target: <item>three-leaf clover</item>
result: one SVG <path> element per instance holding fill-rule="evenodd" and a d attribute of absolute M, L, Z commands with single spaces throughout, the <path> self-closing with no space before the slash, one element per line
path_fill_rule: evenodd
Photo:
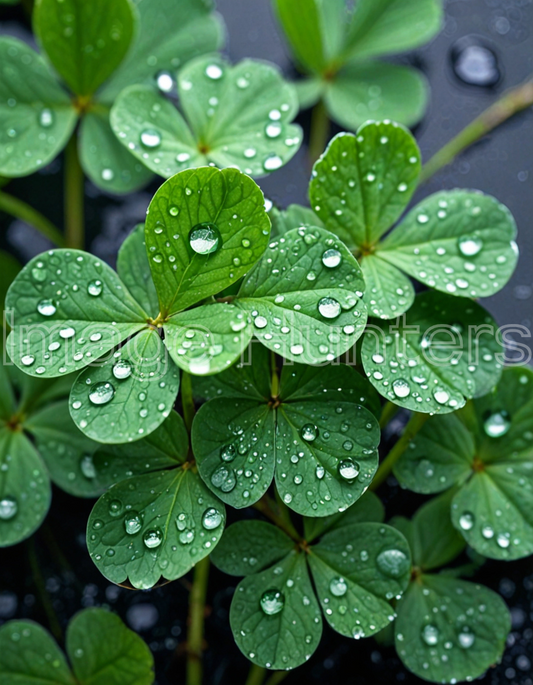
<path fill-rule="evenodd" d="M 154 87 L 138 85 L 126 88 L 117 99 L 111 113 L 111 125 L 120 142 L 151 170 L 166 178 L 185 169 L 213 164 L 220 168 L 233 167 L 255 177 L 262 176 L 278 169 L 292 158 L 299 148 L 302 138 L 301 128 L 291 123 L 298 110 L 297 97 L 293 86 L 287 83 L 274 65 L 254 60 L 245 60 L 233 67 L 217 55 L 201 57 L 189 63 L 179 72 L 177 83 L 181 114 L 172 102 L 161 95 Z"/>
<path fill-rule="evenodd" d="M 118 274 L 94 256 L 75 250 L 51 250 L 30 261 L 11 285 L 5 306 L 14 311 L 13 330 L 8 340 L 9 355 L 20 368 L 33 376 L 54 377 L 85 368 L 72 387 L 70 402 L 71 416 L 82 431 L 100 442 L 121 443 L 141 438 L 157 428 L 171 411 L 179 386 L 178 367 L 194 373 L 215 373 L 229 366 L 249 343 L 251 332 L 247 314 L 228 302 L 210 303 L 209 298 L 240 278 L 257 261 L 266 248 L 270 227 L 261 191 L 250 178 L 236 170 L 203 168 L 182 172 L 163 184 L 151 202 L 144 232 L 138 227 L 123 245 L 117 264 Z"/>
<path fill-rule="evenodd" d="M 292 539 L 278 528 L 260 521 L 240 521 L 229 527 L 212 557 L 215 564 L 228 574 L 246 576 L 237 587 L 231 605 L 230 622 L 237 645 L 250 660 L 263 667 L 275 669 L 292 669 L 305 662 L 317 648 L 322 632 L 321 608 L 329 625 L 343 635 L 357 639 L 374 634 L 392 622 L 396 616 L 389 600 L 400 595 L 408 584 L 411 565 L 409 547 L 402 534 L 374 519 L 375 506 L 366 507 L 367 495 L 343 515 L 330 522 L 317 543 L 314 535 L 298 540 Z M 305 535 L 308 535 L 306 518 L 304 519 Z"/>
<path fill-rule="evenodd" d="M 449 569 L 435 574 L 436 569 L 450 563 L 462 550 L 464 542 L 450 522 L 450 493 L 446 494 L 421 506 L 411 521 L 398 517 L 391 521 L 407 538 L 412 552 L 413 570 L 409 587 L 396 606 L 395 641 L 398 654 L 406 667 L 423 679 L 438 683 L 456 683 L 464 680 L 473 681 L 501 658 L 511 625 L 509 612 L 501 598 L 488 588 L 456 578 L 456 569 Z"/>
<path fill-rule="evenodd" d="M 69 415 L 67 396 L 72 381 L 72 377 L 53 380 L 41 380 L 27 376 L 11 365 L 1 364 L 0 369 L 0 547 L 16 544 L 30 535 L 40 526 L 49 508 L 51 496 L 50 478 L 61 488 L 74 495 L 84 497 L 96 496 L 102 488 L 95 483 L 92 456 L 96 445 L 77 429 Z"/>
<path fill-rule="evenodd" d="M 494 391 L 469 403 L 461 410 L 451 415 L 430 419 L 411 443 L 411 448 L 404 453 L 395 467 L 395 475 L 403 486 L 425 494 L 434 493 L 456 487 L 451 505 L 452 523 L 475 550 L 486 557 L 507 560 L 519 558 L 533 554 L 533 371 L 527 367 L 510 367 L 504 370 L 501 380 Z"/>
<path fill-rule="evenodd" d="M 27 175 L 45 165 L 60 153 L 80 120 L 79 152 L 81 164 L 88 177 L 98 186 L 114 192 L 129 192 L 144 184 L 150 176 L 149 171 L 119 144 L 109 125 L 109 109 L 122 88 L 133 83 L 156 82 L 162 73 L 169 75 L 191 57 L 217 49 L 221 41 L 221 28 L 218 18 L 210 13 L 212 3 L 201 0 L 185 0 L 179 3 L 168 0 L 141 0 L 135 3 L 128 0 L 63 0 L 38 0 L 33 19 L 36 36 L 43 51 L 42 56 L 16 38 L 4 37 L 0 38 L 0 59 L 3 65 L 3 78 L 0 87 L 0 173 L 10 177 Z M 169 22 L 175 28 L 168 32 Z"/>
<path fill-rule="evenodd" d="M 97 483 L 111 486 L 96 503 L 89 518 L 87 530 L 87 545 L 91 557 L 104 576 L 116 584 L 128 581 L 134 588 L 145 589 L 153 587 L 160 579 L 173 580 L 183 575 L 212 551 L 223 533 L 226 515 L 224 505 L 205 486 L 191 461 L 187 460 L 189 444 L 187 432 L 181 417 L 173 411 L 163 424 L 148 437 L 131 444 L 101 447 L 96 453 L 94 459 Z"/>
<path fill-rule="evenodd" d="M 211 399 L 199 409 L 192 426 L 192 443 L 200 474 L 209 488 L 226 503 L 237 508 L 249 506 L 261 498 L 275 477 L 276 487 L 284 503 L 296 512 L 309 516 L 325 516 L 349 508 L 367 490 L 378 464 L 379 425 L 371 411 L 378 411 L 379 404 L 369 384 L 352 368 L 345 365 L 318 367 L 287 365 L 283 367 L 278 389 L 271 390 L 269 356 L 265 349 L 255 345 L 252 351 L 251 365 L 240 364 L 218 376 L 204 380 L 198 387 L 200 392 Z"/>
<path fill-rule="evenodd" d="M 354 134 L 340 134 L 333 139 L 323 155 L 315 164 L 309 190 L 310 204 L 326 228 L 339 236 L 359 257 L 369 296 L 369 315 L 385 319 L 393 318 L 408 310 L 414 299 L 414 290 L 408 275 L 430 287 L 458 297 L 478 298 L 493 295 L 506 285 L 517 264 L 516 225 L 508 209 L 495 199 L 476 191 L 442 191 L 429 196 L 412 209 L 393 231 L 382 240 L 382 236 L 396 223 L 406 208 L 417 186 L 420 172 L 420 152 L 415 140 L 406 129 L 392 122 L 368 122 Z"/>
<path fill-rule="evenodd" d="M 91 608 L 80 612 L 69 622 L 66 638 L 66 649 L 68 660 L 48 631 L 32 621 L 26 620 L 13 620 L 6 623 L 0 628 L 0 678 L 5 685 L 33 683 L 52 683 L 60 685 L 151 685 L 154 681 L 153 658 L 148 647 L 142 639 L 126 627 L 119 617 L 103 609 Z"/>
<path fill-rule="evenodd" d="M 376 59 L 388 54 L 403 52 L 424 44 L 438 32 L 442 18 L 442 3 L 438 0 L 358 0 L 354 6 L 345 0 L 334 0 L 323 2 L 316 0 L 274 0 L 274 6 L 297 62 L 307 78 L 297 83 L 301 107 L 309 107 L 320 101 L 324 103 L 330 118 L 344 127 L 354 130 L 367 119 L 389 117 L 407 125 L 413 125 L 422 118 L 426 106 L 428 90 L 425 77 L 418 71 L 410 67 L 390 64 Z"/>

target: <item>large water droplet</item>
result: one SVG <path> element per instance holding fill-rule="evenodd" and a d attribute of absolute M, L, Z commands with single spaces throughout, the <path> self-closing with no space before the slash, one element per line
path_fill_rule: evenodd
<path fill-rule="evenodd" d="M 55 303 L 50 299 L 43 299 L 38 303 L 37 307 L 37 311 L 42 315 L 47 317 L 51 316 L 56 313 L 57 309 Z"/>
<path fill-rule="evenodd" d="M 457 243 L 459 251 L 465 256 L 470 257 L 477 255 L 481 251 L 483 247 L 483 242 L 481 238 L 474 236 L 463 236 L 458 239 Z"/>
<path fill-rule="evenodd" d="M 344 479 L 348 481 L 352 481 L 359 475 L 360 469 L 359 464 L 350 458 L 348 458 L 340 461 L 338 465 L 338 471 L 340 476 Z"/>
<path fill-rule="evenodd" d="M 311 423 L 303 425 L 300 431 L 300 435 L 302 439 L 308 442 L 313 442 L 318 436 L 319 432 L 318 427 Z"/>
<path fill-rule="evenodd" d="M 75 333 L 76 333 L 74 328 L 69 326 L 59 331 L 59 335 L 61 338 L 66 340 L 71 338 L 74 337 Z"/>
<path fill-rule="evenodd" d="M 21 359 L 21 363 L 25 366 L 27 367 L 32 365 L 35 361 L 35 357 L 32 355 L 24 355 Z"/>
<path fill-rule="evenodd" d="M 146 129 L 141 132 L 140 136 L 140 140 L 143 146 L 147 148 L 152 149 L 159 147 L 161 143 L 161 135 L 157 130 L 153 129 Z"/>
<path fill-rule="evenodd" d="M 336 577 L 331 580 L 329 586 L 330 592 L 337 597 L 341 597 L 345 595 L 347 591 L 348 587 L 346 582 L 344 578 L 340 577 Z"/>
<path fill-rule="evenodd" d="M 475 521 L 474 515 L 470 512 L 464 512 L 459 519 L 459 524 L 462 530 L 468 531 L 472 529 L 474 525 Z"/>
<path fill-rule="evenodd" d="M 442 404 L 442 405 L 447 403 L 449 399 L 449 395 L 445 390 L 437 388 L 433 393 L 433 396 L 437 403 Z"/>
<path fill-rule="evenodd" d="M 475 640 L 475 634 L 471 630 L 471 629 L 465 626 L 458 635 L 458 641 L 461 648 L 465 649 L 469 649 L 474 644 Z"/>
<path fill-rule="evenodd" d="M 197 225 L 192 228 L 189 234 L 189 243 L 194 252 L 201 255 L 206 255 L 216 252 L 221 246 L 221 237 L 218 227 L 212 223 L 203 223 Z"/>
<path fill-rule="evenodd" d="M 489 412 L 484 417 L 483 427 L 486 434 L 492 438 L 497 438 L 503 436 L 509 431 L 511 424 L 509 414 L 505 411 L 499 411 L 495 412 Z"/>
<path fill-rule="evenodd" d="M 93 460 L 92 455 L 88 454 L 82 457 L 80 461 L 80 469 L 84 477 L 90 480 L 96 478 L 96 469 Z"/>
<path fill-rule="evenodd" d="M 12 519 L 17 513 L 18 509 L 18 505 L 17 500 L 13 497 L 5 496 L 0 499 L 0 520 L 4 520 L 4 521 Z"/>
<path fill-rule="evenodd" d="M 332 248 L 325 251 L 322 256 L 322 263 L 328 268 L 333 268 L 337 267 L 341 263 L 342 259 L 341 253 L 336 249 Z"/>
<path fill-rule="evenodd" d="M 120 380 L 123 380 L 131 376 L 132 370 L 132 366 L 130 362 L 126 359 L 122 359 L 117 361 L 114 365 L 112 370 L 114 377 Z"/>
<path fill-rule="evenodd" d="M 273 171 L 279 169 L 283 164 L 282 160 L 277 154 L 272 154 L 265 159 L 263 166 L 266 171 Z"/>
<path fill-rule="evenodd" d="M 143 536 L 143 541 L 146 547 L 150 549 L 156 548 L 162 543 L 163 537 L 160 529 L 152 529 L 145 532 Z"/>
<path fill-rule="evenodd" d="M 103 287 L 102 281 L 98 280 L 93 280 L 88 283 L 87 290 L 88 294 L 94 297 L 101 295 Z"/>
<path fill-rule="evenodd" d="M 92 385 L 89 392 L 89 400 L 96 405 L 102 405 L 106 404 L 112 400 L 115 394 L 115 390 L 112 384 L 108 382 L 100 382 Z"/>
<path fill-rule="evenodd" d="M 391 578 L 400 578 L 409 571 L 410 566 L 409 559 L 405 553 L 397 549 L 388 549 L 383 551 L 377 556 L 376 561 L 378 567 L 381 572 Z"/>
<path fill-rule="evenodd" d="M 206 510 L 203 515 L 202 520 L 202 524 L 205 529 L 209 530 L 213 530 L 219 527 L 223 520 L 223 515 L 215 508 L 211 507 Z"/>
<path fill-rule="evenodd" d="M 221 448 L 220 453 L 220 458 L 226 462 L 230 462 L 234 460 L 236 456 L 236 450 L 234 446 L 230 444 L 225 446 Z"/>
<path fill-rule="evenodd" d="M 427 624 L 422 630 L 421 636 L 424 642 L 429 646 L 434 646 L 438 643 L 439 637 L 439 631 L 437 627 L 431 624 Z"/>
<path fill-rule="evenodd" d="M 44 128 L 49 128 L 53 125 L 54 121 L 54 114 L 52 110 L 48 108 L 43 108 L 39 114 L 39 124 Z"/>
<path fill-rule="evenodd" d="M 479 39 L 469 36 L 465 36 L 458 40 L 453 46 L 451 52 L 451 57 L 452 67 L 455 74 L 461 81 L 467 84 L 485 88 L 494 86 L 500 79 L 500 71 L 495 53 L 486 45 L 479 44 Z"/>
<path fill-rule="evenodd" d="M 205 68 L 205 73 L 207 77 L 213 80 L 219 80 L 223 75 L 223 70 L 219 65 L 215 64 L 210 64 Z"/>
<path fill-rule="evenodd" d="M 141 530 L 142 526 L 142 519 L 139 513 L 134 510 L 130 510 L 126 516 L 124 520 L 124 524 L 125 530 L 127 534 L 132 535 L 137 533 Z"/>
<path fill-rule="evenodd" d="M 276 589 L 269 589 L 262 594 L 260 601 L 260 605 L 263 612 L 267 615 L 273 615 L 277 614 L 283 610 L 285 598 L 282 592 Z"/>
<path fill-rule="evenodd" d="M 225 465 L 220 465 L 212 474 L 211 481 L 214 486 L 226 493 L 232 491 L 236 485 L 236 479 L 233 470 L 228 469 Z"/>
<path fill-rule="evenodd" d="M 333 298 L 329 297 L 323 297 L 318 303 L 318 310 L 321 315 L 325 318 L 329 319 L 333 319 L 339 316 L 341 312 L 341 306 L 339 302 Z"/>
<path fill-rule="evenodd" d="M 402 379 L 397 379 L 393 381 L 392 386 L 394 394 L 399 398 L 406 398 L 410 393 L 410 388 L 409 384 L 406 380 Z"/>

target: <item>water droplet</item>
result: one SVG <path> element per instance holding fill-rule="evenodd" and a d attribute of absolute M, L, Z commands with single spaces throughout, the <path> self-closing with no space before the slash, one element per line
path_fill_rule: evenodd
<path fill-rule="evenodd" d="M 140 137 L 141 144 L 146 148 L 153 149 L 158 147 L 161 143 L 161 134 L 157 130 L 153 129 L 146 129 L 141 132 Z"/>
<path fill-rule="evenodd" d="M 185 152 L 181 153 L 179 153 L 176 157 L 176 161 L 180 163 L 184 163 L 188 161 L 190 158 L 190 154 Z M 178 209 L 176 208 L 172 208 L 169 210 L 172 216 L 172 209 Z M 175 215 L 174 213 L 174 217 L 177 213 L 177 211 Z"/>
<path fill-rule="evenodd" d="M 97 475 L 95 466 L 93 460 L 92 455 L 88 454 L 82 457 L 80 461 L 80 469 L 84 477 L 92 481 Z"/>
<path fill-rule="evenodd" d="M 466 626 L 465 626 L 458 635 L 458 641 L 461 648 L 465 649 L 469 649 L 474 644 L 475 640 L 475 636 L 473 632 Z"/>
<path fill-rule="evenodd" d="M 236 487 L 236 479 L 234 473 L 228 469 L 225 465 L 221 465 L 211 474 L 211 483 L 216 487 L 226 493 L 230 492 Z"/>
<path fill-rule="evenodd" d="M 263 329 L 267 326 L 268 322 L 266 318 L 262 316 L 256 316 L 254 320 L 254 326 L 259 329 Z"/>
<path fill-rule="evenodd" d="M 285 599 L 283 594 L 281 591 L 274 589 L 269 589 L 262 594 L 260 601 L 260 605 L 263 612 L 267 615 L 273 615 L 277 614 L 283 610 Z"/>
<path fill-rule="evenodd" d="M 311 442 L 315 440 L 318 436 L 319 432 L 318 427 L 314 425 L 309 423 L 301 427 L 300 434 L 301 438 L 307 442 Z"/>
<path fill-rule="evenodd" d="M 342 256 L 340 252 L 336 249 L 331 248 L 325 251 L 322 256 L 322 263 L 328 268 L 334 268 L 340 265 L 342 260 Z"/>
<path fill-rule="evenodd" d="M 410 388 L 409 383 L 405 380 L 400 378 L 393 381 L 392 386 L 394 394 L 399 398 L 406 398 L 410 393 Z"/>
<path fill-rule="evenodd" d="M 18 505 L 17 500 L 13 497 L 5 496 L 0 499 L 0 520 L 6 521 L 14 518 L 17 513 L 18 509 Z"/>
<path fill-rule="evenodd" d="M 146 547 L 150 549 L 156 548 L 162 543 L 163 537 L 160 529 L 152 529 L 145 532 L 143 536 L 143 541 Z"/>
<path fill-rule="evenodd" d="M 279 169 L 283 165 L 283 161 L 277 154 L 272 154 L 267 157 L 263 163 L 263 168 L 267 171 L 273 171 Z"/>
<path fill-rule="evenodd" d="M 280 136 L 282 131 L 282 127 L 280 123 L 274 122 L 266 125 L 265 132 L 267 137 L 273 139 L 271 138 L 276 138 Z"/>
<path fill-rule="evenodd" d="M 483 242 L 481 238 L 474 236 L 463 236 L 458 239 L 457 243 L 459 251 L 465 256 L 470 257 L 477 255 L 481 251 L 483 247 Z"/>
<path fill-rule="evenodd" d="M 359 464 L 350 458 L 339 461 L 338 470 L 340 476 L 344 479 L 348 481 L 352 481 L 359 475 L 360 469 Z"/>
<path fill-rule="evenodd" d="M 222 447 L 220 451 L 220 458 L 226 462 L 230 462 L 234 460 L 236 456 L 236 448 L 232 445 L 227 445 Z"/>
<path fill-rule="evenodd" d="M 445 404 L 447 403 L 449 399 L 449 395 L 445 390 L 441 389 L 437 389 L 433 392 L 433 396 L 437 403 L 441 404 Z"/>
<path fill-rule="evenodd" d="M 474 515 L 470 512 L 464 512 L 459 519 L 459 524 L 462 530 L 468 531 L 472 529 L 474 525 L 475 521 Z"/>
<path fill-rule="evenodd" d="M 63 339 L 68 339 L 72 338 L 75 334 L 75 329 L 72 327 L 68 327 L 64 328 L 59 331 L 59 336 Z"/>
<path fill-rule="evenodd" d="M 101 295 L 103 288 L 103 283 L 99 280 L 93 280 L 87 285 L 87 290 L 88 294 L 94 297 Z"/>
<path fill-rule="evenodd" d="M 55 303 L 50 299 L 43 299 L 38 303 L 37 307 L 37 311 L 42 315 L 47 317 L 51 316 L 56 313 L 57 309 Z"/>
<path fill-rule="evenodd" d="M 96 405 L 102 405 L 106 404 L 112 400 L 115 394 L 115 390 L 112 384 L 108 382 L 100 382 L 92 385 L 89 392 L 89 400 Z"/>
<path fill-rule="evenodd" d="M 49 128 L 53 125 L 54 121 L 54 113 L 49 108 L 43 108 L 39 114 L 39 124 L 44 128 Z"/>
<path fill-rule="evenodd" d="M 392 578 L 400 578 L 409 571 L 410 567 L 409 559 L 405 553 L 400 550 L 394 549 L 388 549 L 381 552 L 376 559 L 377 566 L 382 573 Z"/>
<path fill-rule="evenodd" d="M 421 635 L 424 642 L 429 646 L 434 646 L 438 643 L 439 637 L 439 631 L 437 627 L 431 624 L 427 624 L 422 630 Z"/>
<path fill-rule="evenodd" d="M 189 243 L 194 252 L 201 255 L 211 254 L 217 251 L 221 245 L 221 237 L 218 227 L 212 223 L 203 223 L 197 225 L 192 228 L 189 234 Z"/>
<path fill-rule="evenodd" d="M 341 306 L 339 302 L 333 298 L 329 297 L 323 297 L 318 303 L 318 310 L 321 315 L 325 318 L 329 319 L 333 319 L 339 316 L 341 312 Z"/>
<path fill-rule="evenodd" d="M 348 589 L 347 583 L 344 578 L 340 577 L 336 577 L 331 580 L 329 585 L 329 589 L 332 594 L 337 597 L 341 597 L 345 595 Z"/>
<path fill-rule="evenodd" d="M 498 534 L 497 537 L 496 541 L 499 547 L 500 547 L 504 549 L 508 548 L 510 545 L 510 539 L 508 534 Z"/>
<path fill-rule="evenodd" d="M 101 178 L 105 181 L 109 181 L 113 180 L 114 176 L 115 175 L 113 170 L 109 168 L 103 168 L 101 172 Z"/>
<path fill-rule="evenodd" d="M 492 539 L 494 536 L 494 531 L 491 526 L 484 526 L 481 531 L 482 535 L 485 539 Z"/>
<path fill-rule="evenodd" d="M 122 512 L 123 506 L 121 501 L 117 499 L 115 499 L 110 501 L 108 506 L 109 514 L 113 516 L 117 516 Z"/>
<path fill-rule="evenodd" d="M 215 64 L 210 64 L 205 68 L 205 73 L 207 77 L 213 80 L 219 80 L 223 75 L 223 70 L 219 65 Z"/>
<path fill-rule="evenodd" d="M 25 366 L 31 366 L 35 361 L 35 357 L 32 355 L 24 355 L 21 359 L 21 363 Z"/>
<path fill-rule="evenodd" d="M 495 412 L 488 412 L 484 417 L 483 427 L 486 434 L 492 438 L 497 438 L 503 436 L 509 431 L 511 424 L 509 414 L 505 411 L 499 411 Z"/>
<path fill-rule="evenodd" d="M 500 79 L 500 73 L 496 56 L 493 51 L 486 46 L 479 44 L 478 39 L 471 36 L 464 36 L 455 43 L 452 48 L 450 53 L 451 57 L 452 67 L 455 74 L 461 81 L 467 84 L 485 88 L 494 86 Z"/>
<path fill-rule="evenodd" d="M 162 71 L 157 74 L 156 78 L 156 82 L 159 89 L 160 90 L 165 93 L 168 93 L 172 91 L 174 85 L 174 81 L 172 75 L 167 71 Z"/>
<path fill-rule="evenodd" d="M 132 365 L 128 360 L 124 359 L 119 359 L 114 365 L 112 371 L 114 377 L 120 380 L 123 380 L 131 376 L 132 370 Z"/>
<path fill-rule="evenodd" d="M 213 530 L 219 527 L 223 520 L 223 515 L 215 508 L 211 507 L 206 510 L 203 515 L 202 520 L 202 524 L 205 529 L 209 530 Z"/>
<path fill-rule="evenodd" d="M 319 463 L 316 467 L 316 475 L 317 479 L 321 480 L 324 476 L 325 475 L 325 471 L 324 467 L 320 464 Z"/>
<path fill-rule="evenodd" d="M 134 535 L 140 531 L 142 527 L 142 519 L 138 512 L 134 510 L 130 510 L 126 516 L 124 520 L 124 525 L 126 533 L 130 535 Z"/>

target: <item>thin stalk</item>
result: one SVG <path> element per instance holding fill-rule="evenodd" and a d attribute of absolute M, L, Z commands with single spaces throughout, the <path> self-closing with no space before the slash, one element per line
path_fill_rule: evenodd
<path fill-rule="evenodd" d="M 38 561 L 35 545 L 35 538 L 33 537 L 28 542 L 28 555 L 32 574 L 39 598 L 46 614 L 50 629 L 57 641 L 62 642 L 63 638 L 62 630 L 51 600 L 46 588 L 43 576 Z"/>
<path fill-rule="evenodd" d="M 324 152 L 328 139 L 330 124 L 326 107 L 322 98 L 315 106 L 312 112 L 311 127 L 309 149 L 309 157 L 312 165 L 320 156 Z"/>
<path fill-rule="evenodd" d="M 388 424 L 400 410 L 400 407 L 392 402 L 387 401 L 385 405 L 383 406 L 382 411 L 380 418 L 379 423 L 381 429 L 385 428 Z"/>
<path fill-rule="evenodd" d="M 533 78 L 507 92 L 498 100 L 475 119 L 431 158 L 424 166 L 421 175 L 421 182 L 425 182 L 441 169 L 452 162 L 459 154 L 513 116 L 523 110 L 533 105 Z"/>
<path fill-rule="evenodd" d="M 274 671 L 268 679 L 264 685 L 278 685 L 282 681 L 289 675 L 290 671 Z"/>
<path fill-rule="evenodd" d="M 42 235 L 58 247 L 64 247 L 65 243 L 64 237 L 58 229 L 44 216 L 25 202 L 3 191 L 0 191 L 0 210 L 16 218 L 21 220 L 37 229 Z"/>
<path fill-rule="evenodd" d="M 266 669 L 257 665 L 258 664 L 252 664 L 247 678 L 245 684 L 246 685 L 262 685 L 266 674 Z"/>
<path fill-rule="evenodd" d="M 420 430 L 429 417 L 429 414 L 418 413 L 414 413 L 407 425 L 402 435 L 389 453 L 385 460 L 381 464 L 370 486 L 370 490 L 376 490 L 388 477 L 397 461 L 405 451 L 412 440 Z"/>
<path fill-rule="evenodd" d="M 209 573 L 209 557 L 206 557 L 197 563 L 194 569 L 193 583 L 189 599 L 189 616 L 187 646 L 187 685 L 202 685 L 202 664 L 203 639 L 205 611 L 205 603 Z"/>
<path fill-rule="evenodd" d="M 275 353 L 271 351 L 271 398 L 277 398 L 279 394 L 280 387 L 279 380 L 279 376 L 277 368 L 276 357 Z"/>
<path fill-rule="evenodd" d="M 64 183 L 65 205 L 65 224 L 66 246 L 75 249 L 83 249 L 85 242 L 84 215 L 84 175 L 79 161 L 77 145 L 77 134 L 75 130 L 67 145 L 65 151 Z"/>
<path fill-rule="evenodd" d="M 182 372 L 181 383 L 181 398 L 184 422 L 189 432 L 190 433 L 195 412 L 195 408 L 192 389 L 192 382 L 191 375 L 186 372 Z"/>

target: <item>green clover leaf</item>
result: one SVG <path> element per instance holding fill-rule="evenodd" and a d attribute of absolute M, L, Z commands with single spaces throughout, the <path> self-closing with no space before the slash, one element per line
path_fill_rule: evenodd
<path fill-rule="evenodd" d="M 427 42 L 439 31 L 442 20 L 442 3 L 438 0 L 405 0 L 401 2 L 394 0 L 359 0 L 354 8 L 344 0 L 321 2 L 317 0 L 274 0 L 274 6 L 294 55 L 307 79 L 297 82 L 301 107 L 308 107 L 321 100 L 325 103 L 329 116 L 340 125 L 354 130 L 366 120 L 372 118 L 393 118 L 406 125 L 412 125 L 421 119 L 425 110 L 428 90 L 426 80 L 418 70 L 376 61 L 375 58 L 412 49 Z"/>
<path fill-rule="evenodd" d="M 450 416 L 430 419 L 413 441 L 412 448 L 402 455 L 395 468 L 395 473 L 402 485 L 418 492 L 431 493 L 457 486 L 451 505 L 453 524 L 473 548 L 486 557 L 508 560 L 530 555 L 533 551 L 533 520 L 532 516 L 533 490 L 532 464 L 533 460 L 533 373 L 528 367 L 511 367 L 504 370 L 501 380 L 493 392 L 471 402 L 463 409 Z"/>
<path fill-rule="evenodd" d="M 252 60 L 245 60 L 233 67 L 220 57 L 213 55 L 201 57 L 189 63 L 179 73 L 178 82 L 179 101 L 183 116 L 172 103 L 150 86 L 133 86 L 123 91 L 116 101 L 111 113 L 111 123 L 118 140 L 152 171 L 166 178 L 187 168 L 206 166 L 211 163 L 221 168 L 231 166 L 255 177 L 270 173 L 289 161 L 297 151 L 302 139 L 301 127 L 291 124 L 298 110 L 296 94 L 274 65 Z"/>
<path fill-rule="evenodd" d="M 200 388 L 215 397 L 200 408 L 193 422 L 192 442 L 200 474 L 208 487 L 227 503 L 237 508 L 245 507 L 260 499 L 271 483 L 274 473 L 278 490 L 284 502 L 295 511 L 313 517 L 333 514 L 352 505 L 366 490 L 377 468 L 377 448 L 379 433 L 376 419 L 362 404 L 373 405 L 375 400 L 366 383 L 356 371 L 345 365 L 308 370 L 304 365 L 284 366 L 280 382 L 279 396 L 271 399 L 269 389 L 255 384 L 254 378 L 269 377 L 268 358 L 262 353 L 251 361 L 253 370 L 241 363 L 210 381 L 202 381 Z M 224 398 L 216 398 L 218 388 L 223 388 Z"/>
<path fill-rule="evenodd" d="M 181 417 L 173 412 L 162 426 L 150 436 L 137 443 L 132 450 L 130 445 L 107 446 L 96 453 L 94 462 L 99 482 L 119 478 L 96 503 L 90 515 L 87 530 L 87 544 L 91 558 L 105 577 L 116 583 L 129 582 L 134 588 L 145 589 L 152 587 L 162 579 L 173 580 L 183 575 L 214 548 L 223 533 L 225 518 L 225 507 L 206 487 L 187 458 L 188 436 Z"/>
<path fill-rule="evenodd" d="M 66 640 L 66 649 L 70 663 L 48 631 L 32 621 L 9 621 L 0 628 L 0 676 L 6 685 L 17 683 L 44 682 L 60 685 L 108 685 L 111 681 L 116 685 L 151 685 L 154 679 L 152 654 L 144 641 L 126 627 L 119 617 L 103 609 L 91 608 L 79 612 L 69 623 Z"/>

